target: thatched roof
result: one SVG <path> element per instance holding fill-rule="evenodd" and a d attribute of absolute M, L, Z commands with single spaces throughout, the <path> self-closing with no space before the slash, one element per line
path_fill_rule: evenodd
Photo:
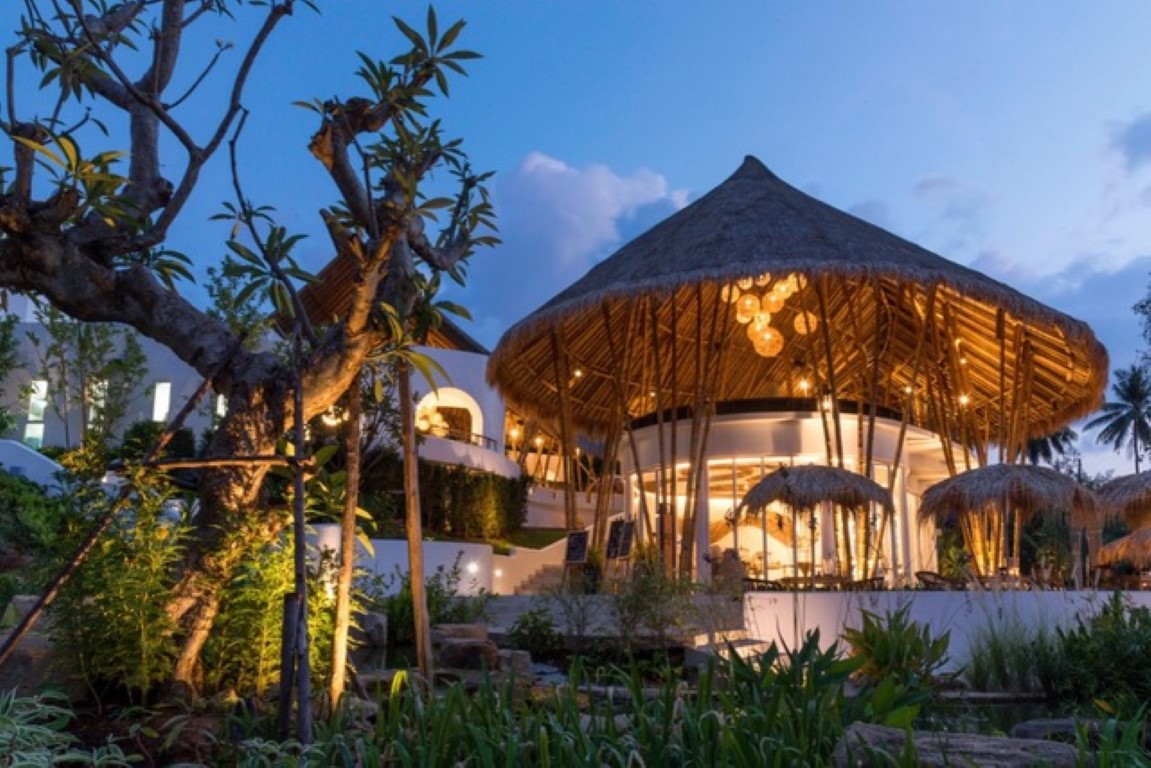
<path fill-rule="evenodd" d="M 1129 527 L 1139 528 L 1151 523 L 1151 473 L 1138 473 L 1115 478 L 1107 482 L 1097 491 L 1097 495 L 1107 512 L 1116 516 L 1121 516 L 1127 523 Z"/>
<path fill-rule="evenodd" d="M 1151 565 L 1151 528 L 1140 528 L 1121 538 L 1108 543 L 1100 547 L 1097 556 L 1098 564 L 1105 565 L 1122 561 L 1126 561 L 1138 568 L 1145 568 Z"/>
<path fill-rule="evenodd" d="M 305 285 L 300 292 L 300 299 L 305 312 L 313 323 L 319 325 L 332 322 L 345 311 L 352 291 L 358 266 L 353 256 L 341 253 L 331 260 L 319 273 L 316 280 Z M 429 329 L 425 344 L 433 348 L 457 350 L 485 355 L 490 351 L 445 315 L 440 324 Z M 290 327 L 290 320 L 282 318 L 282 327 Z"/>
<path fill-rule="evenodd" d="M 772 503 L 778 501 L 797 511 L 812 509 L 822 502 L 827 501 L 846 507 L 861 507 L 873 502 L 889 510 L 893 508 L 892 497 L 886 489 L 863 475 L 840 468 L 820 465 L 803 465 L 788 467 L 782 467 L 766 475 L 745 494 L 738 508 L 753 513 L 759 513 Z"/>
<path fill-rule="evenodd" d="M 1006 505 L 1028 517 L 1040 511 L 1046 511 L 1069 518 L 1073 527 L 1081 529 L 1098 530 L 1100 525 L 1098 500 L 1092 492 L 1071 478 L 1050 468 L 1025 464 L 994 464 L 963 472 L 929 487 L 921 498 L 919 514 L 921 519 L 941 519 L 951 515 L 979 512 L 990 504 L 1002 508 Z"/>
<path fill-rule="evenodd" d="M 708 397 L 714 402 L 795 396 L 799 369 L 817 369 L 828 380 L 821 334 L 791 332 L 802 312 L 822 313 L 834 331 L 832 350 L 840 397 L 870 402 L 869 361 L 878 357 L 877 404 L 902 411 L 907 387 L 923 392 L 940 385 L 947 356 L 958 361 L 949 374 L 952 390 L 962 389 L 975 420 L 992 435 L 1010 432 L 1016 412 L 1026 412 L 1025 430 L 1030 437 L 1045 434 L 1093 410 L 1101 401 L 1107 374 L 1107 354 L 1087 326 L 1004 285 L 804 194 L 776 177 L 755 158 L 748 157 L 733 177 L 632 241 L 505 333 L 489 360 L 488 377 L 517 408 L 542 416 L 558 416 L 563 372 L 577 369 L 584 375 L 571 390 L 572 419 L 585 430 L 599 431 L 619 418 L 621 390 L 633 417 L 652 412 L 652 381 L 662 380 L 667 394 L 662 407 L 691 406 L 695 379 L 717 372 Z M 721 292 L 732 281 L 765 273 L 777 279 L 793 273 L 808 282 L 770 322 L 786 335 L 784 351 L 773 359 L 756 355 Z M 914 361 L 921 342 L 929 349 L 917 380 Z M 712 367 L 696 355 L 701 346 L 715 356 Z M 563 349 L 567 366 L 556 366 L 555 349 Z"/>

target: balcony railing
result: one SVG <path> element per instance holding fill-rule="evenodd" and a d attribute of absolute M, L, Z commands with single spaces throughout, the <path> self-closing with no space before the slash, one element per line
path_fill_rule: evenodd
<path fill-rule="evenodd" d="M 451 428 L 434 428 L 421 434 L 468 444 L 494 451 L 498 449 L 498 442 L 493 438 L 484 435 Z"/>

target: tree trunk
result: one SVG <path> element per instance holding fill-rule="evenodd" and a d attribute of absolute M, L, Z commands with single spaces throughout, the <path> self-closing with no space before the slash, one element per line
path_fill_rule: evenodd
<path fill-rule="evenodd" d="M 344 443 L 346 456 L 346 474 L 344 507 L 341 522 L 339 569 L 337 583 L 332 655 L 332 669 L 329 691 L 330 703 L 334 712 L 337 708 L 345 686 L 347 659 L 347 640 L 350 623 L 351 591 L 353 575 L 361 457 L 360 445 L 361 435 L 360 423 L 361 381 L 358 375 L 348 394 L 347 427 Z"/>

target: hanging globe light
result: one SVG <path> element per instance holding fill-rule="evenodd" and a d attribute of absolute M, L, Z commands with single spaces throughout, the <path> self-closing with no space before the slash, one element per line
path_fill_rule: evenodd
<path fill-rule="evenodd" d="M 721 287 L 720 294 L 721 299 L 726 302 L 734 303 L 739 299 L 741 292 L 737 286 L 733 284 L 726 284 Z"/>
<path fill-rule="evenodd" d="M 761 356 L 770 358 L 779 355 L 783 348 L 784 344 L 784 340 L 782 334 L 777 330 L 769 326 L 763 332 L 759 334 L 758 339 L 754 345 L 755 352 Z"/>
<path fill-rule="evenodd" d="M 737 279 L 736 284 L 741 290 L 748 290 L 752 287 L 754 282 L 752 276 L 745 276 Z"/>
<path fill-rule="evenodd" d="M 774 314 L 779 312 L 784 308 L 786 296 L 781 295 L 774 289 L 764 294 L 761 303 L 762 310 Z"/>
<path fill-rule="evenodd" d="M 767 272 L 764 272 L 754 278 L 754 284 L 759 287 L 763 287 L 767 285 L 771 282 L 771 274 Z"/>
<path fill-rule="evenodd" d="M 770 326 L 772 315 L 769 313 L 761 309 L 761 311 L 755 314 L 752 319 L 751 326 L 753 328 L 758 332 L 759 332 Z"/>
<path fill-rule="evenodd" d="M 772 292 L 777 294 L 784 299 L 789 298 L 794 293 L 794 289 L 789 279 L 782 279 L 776 283 L 772 290 Z"/>
<path fill-rule="evenodd" d="M 745 324 L 751 322 L 752 318 L 760 311 L 760 302 L 757 295 L 748 293 L 740 296 L 736 304 L 736 319 L 741 323 Z"/>
<path fill-rule="evenodd" d="M 793 293 L 795 293 L 805 289 L 808 285 L 808 281 L 807 277 L 799 273 L 792 273 L 788 279 L 793 288 Z"/>
<path fill-rule="evenodd" d="M 807 311 L 800 311 L 794 320 L 794 328 L 797 333 L 801 335 L 806 335 L 815 331 L 818 327 L 819 319 L 814 313 Z"/>

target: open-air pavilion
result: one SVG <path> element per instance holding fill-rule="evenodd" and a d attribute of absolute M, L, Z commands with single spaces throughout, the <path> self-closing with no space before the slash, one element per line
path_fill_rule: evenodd
<path fill-rule="evenodd" d="M 935 565 L 935 530 L 916 515 L 920 495 L 933 483 L 975 466 L 1018 461 L 1027 439 L 1051 433 L 1097 407 L 1107 380 L 1107 354 L 1088 327 L 996 281 L 805 195 L 749 156 L 736 173 L 712 191 L 620 249 L 503 335 L 489 362 L 488 376 L 515 409 L 552 426 L 572 462 L 579 435 L 594 436 L 605 446 L 602 467 L 619 468 L 640 536 L 660 543 L 666 561 L 685 574 L 703 574 L 707 552 L 739 543 L 749 564 L 767 578 L 791 568 L 797 552 L 808 552 L 810 569 L 846 567 L 833 545 L 784 522 L 783 508 L 766 536 L 739 536 L 736 505 L 757 481 L 779 466 L 822 464 L 864 474 L 889 490 L 896 506 L 888 526 L 876 509 L 832 524 L 854 529 L 852 540 L 869 542 L 862 562 L 852 565 L 860 574 L 880 564 L 899 581 Z M 607 522 L 597 514 L 595 535 L 602 538 Z"/>

